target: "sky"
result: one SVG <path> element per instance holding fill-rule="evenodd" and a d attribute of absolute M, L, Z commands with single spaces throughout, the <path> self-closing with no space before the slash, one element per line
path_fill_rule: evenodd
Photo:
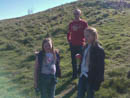
<path fill-rule="evenodd" d="M 0 20 L 6 19 L 19 17 L 24 16 L 28 14 L 28 10 L 31 10 L 32 8 L 33 12 L 34 13 L 35 13 L 46 10 L 50 8 L 52 8 L 63 4 L 68 3 L 75 1 L 78 1 L 76 0 L 0 0 Z"/>

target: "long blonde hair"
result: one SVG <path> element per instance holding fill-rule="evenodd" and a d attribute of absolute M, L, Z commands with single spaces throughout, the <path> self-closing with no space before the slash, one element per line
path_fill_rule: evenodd
<path fill-rule="evenodd" d="M 85 31 L 93 36 L 94 36 L 94 40 L 92 44 L 92 45 L 96 45 L 98 41 L 98 33 L 96 29 L 97 28 L 91 27 L 86 27 L 84 31 L 85 33 Z"/>

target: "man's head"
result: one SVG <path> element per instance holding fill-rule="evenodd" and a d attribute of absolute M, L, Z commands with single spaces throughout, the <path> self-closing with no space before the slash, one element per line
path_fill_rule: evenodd
<path fill-rule="evenodd" d="M 75 9 L 73 13 L 75 17 L 75 19 L 79 19 L 81 15 L 81 10 L 79 9 Z"/>

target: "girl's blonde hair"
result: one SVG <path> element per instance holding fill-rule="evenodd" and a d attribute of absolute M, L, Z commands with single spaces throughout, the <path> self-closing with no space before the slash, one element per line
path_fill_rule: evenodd
<path fill-rule="evenodd" d="M 51 38 L 49 37 L 47 38 L 45 38 L 42 43 L 42 48 L 43 56 L 45 56 L 45 52 L 44 45 L 46 42 L 51 42 L 52 46 L 52 51 L 51 52 L 53 53 L 55 61 L 56 59 L 56 55 L 54 47 L 54 45 Z"/>
<path fill-rule="evenodd" d="M 94 36 L 94 40 L 92 44 L 94 45 L 97 44 L 98 40 L 98 33 L 96 28 L 92 27 L 87 27 L 86 29 L 85 27 L 84 33 L 85 31 L 93 36 Z"/>

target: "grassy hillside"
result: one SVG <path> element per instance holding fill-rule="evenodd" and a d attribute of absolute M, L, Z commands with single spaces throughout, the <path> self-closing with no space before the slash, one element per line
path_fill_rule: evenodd
<path fill-rule="evenodd" d="M 105 50 L 106 56 L 105 63 L 106 61 L 105 72 L 105 80 L 100 89 L 96 94 L 96 98 L 130 98 L 130 77 L 128 77 L 128 71 L 130 71 L 130 13 L 129 2 L 127 2 L 125 8 L 117 8 L 118 3 L 113 1 L 104 3 L 103 0 L 98 1 L 94 0 L 82 0 L 84 1 L 79 1 L 64 5 L 42 12 L 35 14 L 13 19 L 4 20 L 0 21 L 0 77 L 1 75 L 0 82 L 0 94 L 0 98 L 35 98 L 35 94 L 33 88 L 33 80 L 34 62 L 35 58 L 34 51 L 36 50 L 40 50 L 42 41 L 47 34 L 51 35 L 54 41 L 56 48 L 60 49 L 61 59 L 62 78 L 58 80 L 56 92 L 57 98 L 75 98 L 77 93 L 77 87 L 78 79 L 74 80 L 71 79 L 72 73 L 70 54 L 69 47 L 66 38 L 67 31 L 69 22 L 73 21 L 73 16 L 72 11 L 76 8 L 80 8 L 82 11 L 82 18 L 86 20 L 90 26 L 93 26 L 97 28 L 99 32 L 99 38 Z"/>

